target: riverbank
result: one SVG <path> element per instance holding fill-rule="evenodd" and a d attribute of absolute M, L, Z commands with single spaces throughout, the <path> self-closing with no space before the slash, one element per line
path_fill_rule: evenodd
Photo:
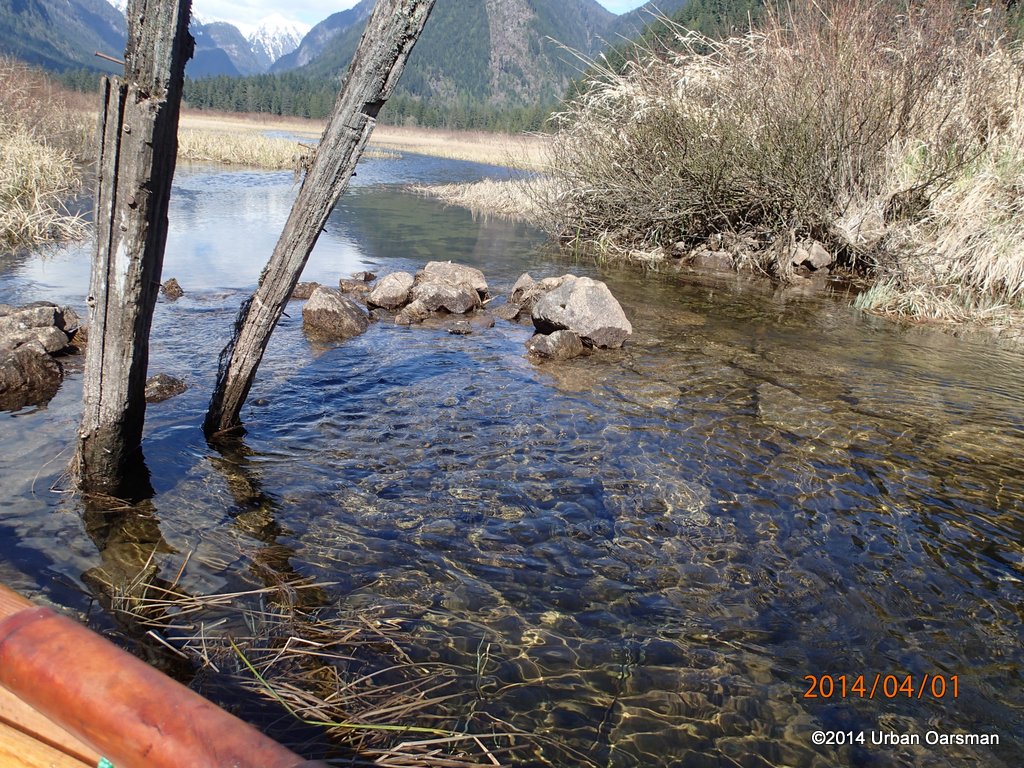
<path fill-rule="evenodd" d="M 180 158 L 186 160 L 202 160 L 216 158 L 217 163 L 256 164 L 260 167 L 287 168 L 299 145 L 296 141 L 314 143 L 323 132 L 325 121 L 252 114 L 247 115 L 183 109 L 180 125 Z M 368 151 L 376 154 L 409 152 L 436 157 L 518 168 L 538 169 L 543 160 L 546 137 L 480 132 L 464 132 L 378 125 L 372 134 Z"/>
<path fill-rule="evenodd" d="M 783 284 L 825 284 L 834 273 L 852 274 L 872 285 L 856 299 L 859 309 L 910 320 L 1019 326 L 1024 311 L 1024 52 L 1010 39 L 999 9 L 964 13 L 959 2 L 941 0 L 915 12 L 895 12 L 894 4 L 856 0 L 850 3 L 798 4 L 784 17 L 768 13 L 752 33 L 721 41 L 678 27 L 667 46 L 638 49 L 627 68 L 596 70 L 562 112 L 547 152 L 544 183 L 437 189 L 437 197 L 478 210 L 529 219 L 573 251 L 647 266 L 678 262 L 763 275 Z M 527 202 L 519 211 L 509 209 L 515 200 Z"/>

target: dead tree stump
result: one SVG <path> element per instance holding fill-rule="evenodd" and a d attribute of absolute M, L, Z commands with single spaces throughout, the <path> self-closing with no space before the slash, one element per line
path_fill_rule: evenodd
<path fill-rule="evenodd" d="M 129 497 L 146 478 L 141 454 L 150 327 L 159 289 L 167 231 L 168 202 L 176 163 L 178 122 L 185 67 L 195 45 L 188 31 L 191 0 L 130 0 L 127 9 L 128 33 L 124 78 L 103 79 L 102 92 L 104 103 L 99 125 L 99 156 L 95 217 L 97 236 L 88 301 L 91 314 L 90 340 L 85 365 L 82 419 L 75 467 L 82 490 Z"/>
<path fill-rule="evenodd" d="M 240 411 L 249 392 L 272 333 L 283 312 L 309 256 L 331 212 L 346 187 L 374 127 L 378 113 L 392 93 L 433 6 L 435 0 L 379 0 L 365 30 L 329 120 L 284 229 L 254 293 L 240 308 L 234 337 L 221 354 L 218 378 L 203 428 L 208 437 L 240 428 Z"/>

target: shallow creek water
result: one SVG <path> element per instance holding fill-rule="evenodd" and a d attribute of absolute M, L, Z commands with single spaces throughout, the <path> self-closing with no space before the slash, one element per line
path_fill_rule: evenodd
<path fill-rule="evenodd" d="M 186 377 L 189 392 L 148 409 L 145 453 L 156 493 L 145 513 L 125 523 L 83 512 L 76 497 L 60 491 L 78 420 L 82 376 L 73 372 L 49 406 L 0 416 L 0 580 L 31 595 L 84 612 L 88 574 L 154 549 L 161 572 L 173 575 L 190 552 L 182 585 L 199 594 L 258 585 L 266 568 L 333 583 L 326 602 L 338 610 L 376 609 L 407 622 L 415 655 L 482 667 L 477 682 L 492 711 L 530 732 L 555 736 L 607 766 L 1018 766 L 1024 764 L 1024 390 L 1021 352 L 928 330 L 902 328 L 855 313 L 841 297 L 799 295 L 741 281 L 680 274 L 648 275 L 569 262 L 544 250 L 542 235 L 524 226 L 483 220 L 402 191 L 402 184 L 476 178 L 499 169 L 411 156 L 367 162 L 331 220 L 302 278 L 330 284 L 360 268 L 383 272 L 449 259 L 482 268 L 494 294 L 506 293 L 519 275 L 590 274 L 606 281 L 634 323 L 635 335 L 625 349 L 555 365 L 534 365 L 523 356 L 530 328 L 504 323 L 466 337 L 377 323 L 365 335 L 336 346 L 314 347 L 302 336 L 300 301 L 278 327 L 246 409 L 245 450 L 232 458 L 212 452 L 199 432 L 219 352 L 281 229 L 295 189 L 288 174 L 181 168 L 175 185 L 164 276 L 178 278 L 187 296 L 157 305 L 150 369 Z M 0 303 L 53 299 L 84 308 L 90 245 L 57 251 L 0 258 Z M 914 694 L 850 691 L 861 674 L 870 690 L 877 675 L 913 680 Z M 999 745 L 929 745 L 927 733 L 998 734 Z M 815 731 L 865 734 L 866 744 L 813 744 Z M 810 675 L 836 678 L 833 696 L 806 699 Z M 877 733 L 918 735 L 917 746 L 872 745 Z M 541 748 L 536 763 L 574 764 L 563 752 Z M 947 682 L 945 696 L 936 696 L 935 675 Z"/>

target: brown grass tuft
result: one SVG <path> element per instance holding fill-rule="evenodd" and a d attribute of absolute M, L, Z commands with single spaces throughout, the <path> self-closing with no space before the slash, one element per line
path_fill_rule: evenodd
<path fill-rule="evenodd" d="M 85 157 L 92 130 L 64 100 L 65 94 L 43 75 L 11 59 L 0 58 L 0 248 L 6 250 L 84 236 L 85 227 L 79 218 L 68 214 L 64 202 L 81 188 L 81 175 L 78 162 Z"/>

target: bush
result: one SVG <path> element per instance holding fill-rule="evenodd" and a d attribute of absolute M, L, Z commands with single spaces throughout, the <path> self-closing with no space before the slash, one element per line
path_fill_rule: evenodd
<path fill-rule="evenodd" d="M 749 264 L 786 279 L 792 245 L 807 236 L 830 244 L 847 266 L 885 277 L 891 285 L 920 277 L 904 272 L 907 258 L 936 262 L 936 252 L 949 262 L 943 273 L 974 292 L 1019 297 L 1024 283 L 1019 239 L 999 235 L 1000 247 L 963 208 L 985 213 L 985 226 L 1019 215 L 1021 58 L 1000 36 L 1005 28 L 998 9 L 964 11 L 959 1 L 807 0 L 768 9 L 757 29 L 721 42 L 677 26 L 670 46 L 648 47 L 621 71 L 600 71 L 559 116 L 549 167 L 561 193 L 548 199 L 555 233 L 620 253 L 664 247 L 682 241 L 692 246 L 729 232 L 757 244 Z M 1004 199 L 995 209 L 989 199 Z"/>

